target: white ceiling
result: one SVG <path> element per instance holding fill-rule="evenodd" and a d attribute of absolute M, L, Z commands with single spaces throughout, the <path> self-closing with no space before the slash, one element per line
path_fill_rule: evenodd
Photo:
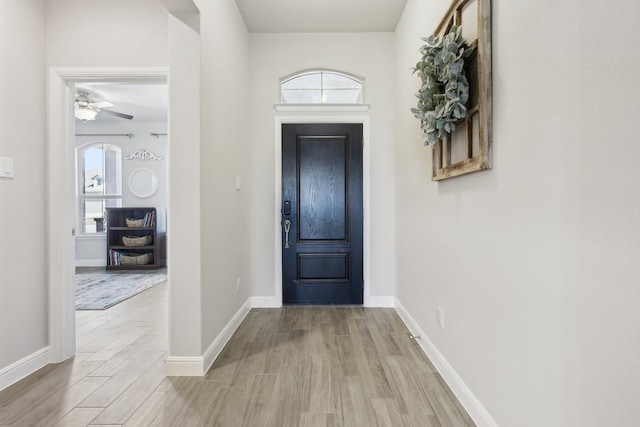
<path fill-rule="evenodd" d="M 407 0 L 235 0 L 250 33 L 293 33 L 304 32 L 308 33 L 355 32 L 394 32 Z M 133 122 L 163 122 L 167 120 L 168 98 L 168 86 L 163 83 L 83 82 L 76 84 L 76 88 L 89 92 L 89 97 L 97 101 L 106 100 L 115 105 L 105 109 L 135 116 Z M 112 115 L 98 114 L 95 122 L 126 122 L 126 120 Z"/>
<path fill-rule="evenodd" d="M 346 32 L 394 32 L 407 0 L 235 0 L 249 32 L 253 33 Z"/>
<path fill-rule="evenodd" d="M 114 105 L 104 109 L 126 114 L 133 115 L 132 121 L 139 122 L 167 122 L 168 88 L 165 83 L 151 83 L 137 82 L 133 83 L 123 82 L 83 82 L 76 84 L 76 90 L 83 90 L 89 93 L 89 97 L 96 101 L 106 100 Z M 95 122 L 126 122 L 129 120 L 106 114 L 98 114 Z"/>

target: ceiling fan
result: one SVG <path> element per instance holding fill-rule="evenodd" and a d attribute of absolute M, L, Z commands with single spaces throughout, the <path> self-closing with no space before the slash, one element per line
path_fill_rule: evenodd
<path fill-rule="evenodd" d="M 98 114 L 102 113 L 118 117 L 129 120 L 133 119 L 132 115 L 104 109 L 114 106 L 111 102 L 105 100 L 99 101 L 95 101 L 89 97 L 89 93 L 82 90 L 77 90 L 78 94 L 75 99 L 75 117 L 85 122 L 87 121 L 94 120 Z"/>

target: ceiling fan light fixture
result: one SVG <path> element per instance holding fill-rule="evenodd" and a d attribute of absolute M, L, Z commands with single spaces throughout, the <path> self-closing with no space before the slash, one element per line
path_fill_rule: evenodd
<path fill-rule="evenodd" d="M 96 101 L 93 99 L 89 98 L 89 92 L 82 90 L 78 90 L 77 95 L 75 98 L 75 117 L 84 122 L 95 120 L 97 115 L 101 113 L 104 113 L 110 116 L 114 116 L 128 120 L 135 118 L 131 115 L 109 110 L 104 110 L 105 107 L 111 107 L 115 106 L 111 102 L 104 100 Z"/>
<path fill-rule="evenodd" d="M 96 117 L 98 113 L 98 111 L 93 109 L 87 108 L 76 108 L 75 111 L 75 117 L 83 121 L 84 122 L 88 121 L 95 120 Z"/>

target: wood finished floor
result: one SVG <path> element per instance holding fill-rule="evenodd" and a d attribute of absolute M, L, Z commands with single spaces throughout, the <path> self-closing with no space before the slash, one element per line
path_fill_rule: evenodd
<path fill-rule="evenodd" d="M 414 342 L 394 310 L 353 307 L 288 307 L 281 309 L 252 309 L 205 377 L 164 377 L 167 344 L 166 285 L 159 285 L 106 311 L 82 311 L 77 313 L 77 356 L 72 360 L 46 367 L 0 393 L 0 426 L 59 426 L 69 427 L 95 425 L 110 426 L 289 426 L 293 427 L 340 426 L 368 427 L 377 426 L 474 426 L 473 422 L 457 402 L 431 364 Z"/>

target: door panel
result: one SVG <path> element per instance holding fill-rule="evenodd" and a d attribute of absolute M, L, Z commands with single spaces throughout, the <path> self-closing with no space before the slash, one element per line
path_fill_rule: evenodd
<path fill-rule="evenodd" d="M 362 146 L 362 124 L 293 124 L 283 126 L 282 163 L 283 201 L 282 217 L 283 223 L 283 303 L 294 304 L 362 304 Z"/>
<path fill-rule="evenodd" d="M 347 282 L 349 276 L 349 257 L 347 253 L 341 254 L 298 254 L 299 279 L 339 279 Z"/>
<path fill-rule="evenodd" d="M 300 234 L 300 241 L 313 240 L 346 240 L 347 231 L 346 186 L 347 167 L 346 156 L 347 141 L 343 138 L 318 138 L 301 136 L 298 143 L 299 155 L 299 182 L 300 212 L 299 216 Z"/>

